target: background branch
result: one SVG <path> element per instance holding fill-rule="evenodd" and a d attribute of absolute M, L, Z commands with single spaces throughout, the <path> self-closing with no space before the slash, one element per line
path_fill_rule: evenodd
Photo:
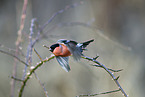
<path fill-rule="evenodd" d="M 14 62 L 12 74 L 13 77 L 16 77 L 17 69 L 17 59 L 19 58 L 16 59 L 17 56 L 18 58 L 18 53 L 19 55 L 18 51 L 19 53 L 19 48 L 21 44 L 22 40 L 22 33 L 24 26 L 26 16 L 26 12 L 28 1 L 29 0 L 24 0 L 23 9 L 22 10 L 21 21 L 20 25 L 19 30 L 17 33 L 18 37 L 17 35 L 17 39 L 15 43 L 16 43 L 16 51 L 15 56 L 16 56 L 14 59 Z M 14 97 L 15 87 L 15 80 L 13 79 L 11 79 L 11 91 L 10 96 L 13 97 Z"/>
<path fill-rule="evenodd" d="M 53 30 L 59 26 L 57 25 L 52 27 L 49 31 L 43 32 L 44 28 L 50 23 L 51 23 L 54 18 L 58 15 L 61 14 L 70 9 L 78 6 L 84 3 L 82 2 L 84 1 L 80 1 L 80 2 L 69 5 L 65 6 L 65 8 L 58 11 L 53 14 L 48 21 L 46 21 L 43 25 L 39 27 L 39 30 L 37 36 L 33 42 L 32 41 L 32 45 L 33 47 L 36 42 L 37 42 L 49 32 Z"/>
<path fill-rule="evenodd" d="M 6 50 L 8 50 L 8 52 L 15 53 L 16 53 L 16 50 L 5 46 L 2 44 L 0 44 L 0 47 Z M 20 50 L 19 50 L 18 54 L 24 57 L 25 57 L 24 53 Z"/>
<path fill-rule="evenodd" d="M 32 61 L 32 49 L 34 45 L 32 47 L 32 35 L 34 34 L 34 30 L 35 24 L 36 19 L 35 18 L 31 20 L 31 24 L 29 38 L 29 43 L 27 49 L 26 61 L 26 65 L 27 64 L 31 65 Z M 25 66 L 23 75 L 22 79 L 24 80 L 25 76 L 26 76 L 27 66 Z"/>
<path fill-rule="evenodd" d="M 29 65 L 15 55 L 12 54 L 8 52 L 1 50 L 0 51 L 0 52 L 13 57 L 17 60 L 24 64 L 24 65 L 28 66 Z"/>

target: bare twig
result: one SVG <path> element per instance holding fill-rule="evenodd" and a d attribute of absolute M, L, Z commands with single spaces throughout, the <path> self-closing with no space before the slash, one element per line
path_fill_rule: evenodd
<path fill-rule="evenodd" d="M 27 64 L 22 60 L 15 55 L 11 54 L 11 53 L 1 50 L 0 51 L 0 52 L 13 57 L 25 65 L 28 66 L 28 64 Z"/>
<path fill-rule="evenodd" d="M 11 78 L 17 81 L 22 81 L 20 82 L 24 81 L 15 77 L 11 76 Z"/>
<path fill-rule="evenodd" d="M 39 83 L 42 87 L 44 91 L 45 96 L 48 97 L 49 97 L 48 94 L 48 93 L 45 88 L 43 84 L 41 82 L 39 78 L 35 72 L 34 73 L 36 78 L 39 82 Z M 43 61 L 43 60 L 36 50 L 37 49 L 33 49 L 34 51 L 41 61 Z"/>
<path fill-rule="evenodd" d="M 5 46 L 1 44 L 0 43 L 0 47 L 4 48 L 4 49 L 9 51 L 10 52 L 16 53 L 16 50 Z M 23 52 L 20 50 L 19 50 L 18 54 L 24 57 L 25 56 Z"/>
<path fill-rule="evenodd" d="M 113 72 L 119 72 L 123 70 L 123 69 L 116 70 L 109 68 L 107 69 Z"/>
<path fill-rule="evenodd" d="M 36 78 L 39 82 L 39 83 L 42 87 L 44 91 L 45 96 L 48 97 L 49 97 L 48 94 L 48 93 L 45 87 L 44 88 L 44 83 L 43 85 L 37 74 L 34 72 Z"/>
<path fill-rule="evenodd" d="M 118 79 L 118 77 L 116 78 L 110 70 L 107 70 L 109 69 L 104 66 L 106 65 L 104 65 L 98 61 L 93 59 L 93 58 L 88 57 L 86 56 L 82 56 L 83 59 L 86 59 L 95 63 L 99 65 L 107 72 L 108 72 L 108 73 L 113 79 L 116 84 L 125 97 L 129 97 L 128 96 L 123 89 L 119 83 L 117 79 Z"/>
<path fill-rule="evenodd" d="M 25 87 L 27 82 L 30 78 L 30 76 L 31 76 L 34 71 L 35 73 L 35 70 L 39 69 L 37 68 L 41 66 L 46 62 L 51 61 L 49 60 L 54 59 L 55 56 L 50 56 L 50 57 L 45 59 L 37 64 L 33 69 L 31 69 L 27 76 L 25 78 L 23 82 L 21 83 L 23 83 L 20 88 L 19 95 L 19 97 L 22 97 L 23 92 L 24 88 Z"/>
<path fill-rule="evenodd" d="M 32 42 L 32 35 L 34 34 L 34 30 L 35 24 L 36 19 L 35 18 L 31 20 L 31 24 L 29 38 L 29 44 L 27 48 L 26 62 L 27 64 L 31 65 L 32 59 L 32 47 L 33 49 Z M 22 79 L 24 80 L 25 76 L 26 76 L 27 66 L 25 66 L 23 75 Z"/>
<path fill-rule="evenodd" d="M 46 48 L 49 49 L 49 47 L 45 45 L 42 46 Z"/>
<path fill-rule="evenodd" d="M 36 50 L 37 49 L 33 49 L 34 51 L 41 61 L 43 61 L 43 60 Z"/>
<path fill-rule="evenodd" d="M 29 0 L 24 0 L 23 9 L 22 10 L 21 21 L 19 31 L 17 32 L 18 36 L 16 42 L 15 41 L 16 47 L 16 51 L 15 55 L 17 58 L 18 54 L 20 45 L 22 41 L 22 31 L 24 27 L 24 24 L 26 16 L 26 12 L 28 1 Z M 14 97 L 15 84 L 15 80 L 13 79 L 11 79 L 11 91 L 10 96 L 13 97 Z M 14 59 L 14 63 L 13 67 L 12 76 L 16 77 L 17 67 L 17 61 L 15 57 Z"/>
<path fill-rule="evenodd" d="M 119 72 L 123 70 L 124 69 L 115 70 L 110 68 L 106 68 L 109 70 L 113 72 Z M 94 65 L 93 66 L 104 68 L 100 65 L 96 64 Z"/>
<path fill-rule="evenodd" d="M 110 91 L 100 93 L 90 94 L 82 94 L 78 96 L 75 97 L 84 97 L 91 96 L 95 96 L 99 95 L 106 94 L 114 93 L 120 91 L 120 89 L 116 90 Z"/>
<path fill-rule="evenodd" d="M 45 88 L 41 81 L 40 80 L 37 74 L 34 72 L 36 78 L 39 82 L 39 83 L 42 87 L 44 91 L 45 96 L 48 97 L 49 97 L 48 94 L 48 93 Z M 37 49 L 33 49 L 34 51 L 37 55 L 42 62 L 43 60 L 36 50 Z"/>
<path fill-rule="evenodd" d="M 28 1 L 29 0 L 24 0 L 23 8 L 22 11 L 21 20 L 20 27 L 18 33 L 18 37 L 16 42 L 16 46 L 17 46 L 21 43 L 22 39 L 22 31 L 24 27 L 25 20 L 26 16 L 26 12 Z"/>

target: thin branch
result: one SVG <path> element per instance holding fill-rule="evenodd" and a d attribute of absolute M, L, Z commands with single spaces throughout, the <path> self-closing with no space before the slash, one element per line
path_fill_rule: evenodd
<path fill-rule="evenodd" d="M 114 72 L 119 72 L 123 70 L 123 69 L 116 70 L 109 68 L 107 69 Z"/>
<path fill-rule="evenodd" d="M 39 82 L 39 83 L 42 87 L 44 91 L 45 96 L 48 97 L 49 97 L 48 94 L 48 93 L 45 87 L 44 88 L 44 83 L 43 85 L 39 78 L 37 74 L 34 72 L 36 78 Z"/>
<path fill-rule="evenodd" d="M 26 16 L 26 12 L 28 1 L 29 0 L 24 0 L 23 8 L 22 11 L 21 20 L 20 27 L 18 33 L 18 37 L 16 42 L 16 46 L 17 46 L 21 43 L 22 39 L 22 31 L 24 27 L 25 20 Z"/>
<path fill-rule="evenodd" d="M 27 48 L 26 62 L 28 65 L 28 62 L 31 66 L 32 58 L 32 47 L 33 49 L 32 42 L 32 35 L 34 34 L 34 30 L 35 24 L 36 19 L 35 18 L 31 20 L 31 24 L 29 38 L 29 44 Z M 25 76 L 26 76 L 27 66 L 25 66 L 23 75 L 22 79 L 24 80 Z"/>
<path fill-rule="evenodd" d="M 45 45 L 42 46 L 46 48 L 49 49 L 49 47 Z"/>
<path fill-rule="evenodd" d="M 90 94 L 82 94 L 76 97 L 82 97 L 91 96 L 95 96 L 99 95 L 106 94 L 114 93 L 120 91 L 120 89 L 116 90 L 110 91 L 100 93 Z"/>
<path fill-rule="evenodd" d="M 44 91 L 45 96 L 48 97 L 49 97 L 48 94 L 48 93 L 45 88 L 43 84 L 41 82 L 37 74 L 34 72 L 36 78 L 39 82 L 39 83 L 42 87 Z M 42 62 L 43 60 L 36 50 L 37 49 L 33 49 L 33 50 L 37 55 Z"/>
<path fill-rule="evenodd" d="M 11 76 L 11 78 L 17 81 L 22 81 L 20 82 L 24 81 L 15 77 Z"/>
<path fill-rule="evenodd" d="M 0 51 L 0 52 L 13 57 L 25 65 L 28 66 L 28 64 L 27 64 L 22 60 L 16 56 L 8 52 L 1 50 Z"/>
<path fill-rule="evenodd" d="M 34 51 L 41 61 L 43 61 L 43 60 L 36 50 L 37 49 L 33 49 Z"/>
<path fill-rule="evenodd" d="M 14 58 L 14 62 L 12 74 L 15 78 L 16 77 L 17 67 L 17 60 L 15 60 L 19 58 L 16 58 L 18 55 L 18 53 L 20 49 L 19 47 L 20 47 L 22 40 L 22 33 L 24 26 L 26 16 L 26 12 L 28 1 L 29 0 L 24 0 L 24 2 L 22 12 L 20 26 L 18 31 L 17 34 L 18 35 L 17 38 L 16 43 L 15 41 L 16 47 L 16 51 L 15 55 L 16 57 Z M 14 97 L 15 87 L 15 81 L 13 78 L 11 81 L 11 91 L 10 96 L 13 97 Z"/>
<path fill-rule="evenodd" d="M 123 70 L 124 69 L 115 70 L 110 68 L 106 68 L 109 70 L 113 72 L 119 72 Z M 100 65 L 96 64 L 94 65 L 93 66 L 104 68 Z"/>
<path fill-rule="evenodd" d="M 119 83 L 117 79 L 110 70 L 109 71 L 107 67 L 104 66 L 106 65 L 104 65 L 98 61 L 93 59 L 94 58 L 91 58 L 86 56 L 82 56 L 83 59 L 86 59 L 95 63 L 99 65 L 107 72 L 108 72 L 108 73 L 113 79 L 116 84 L 121 91 L 125 97 L 129 97 L 128 96 L 123 89 Z"/>
<path fill-rule="evenodd" d="M 39 69 L 37 68 L 41 66 L 46 62 L 51 61 L 49 60 L 54 59 L 55 56 L 49 56 L 51 57 L 47 58 L 40 62 L 32 69 L 30 71 L 22 83 L 23 83 L 20 88 L 19 95 L 19 97 L 23 97 L 22 96 L 24 90 L 24 86 L 25 87 L 27 82 L 30 78 L 30 76 L 31 76 L 34 71 L 35 73 L 35 70 Z"/>
<path fill-rule="evenodd" d="M 0 43 L 0 47 L 4 48 L 4 49 L 9 51 L 10 52 L 16 53 L 16 50 L 5 46 L 1 44 Z M 18 54 L 24 57 L 25 56 L 23 52 L 20 50 L 19 50 Z"/>
<path fill-rule="evenodd" d="M 48 97 L 49 97 L 48 94 L 48 93 L 45 88 L 43 84 L 41 82 L 37 74 L 34 72 L 36 78 L 39 82 L 39 83 L 42 87 L 44 91 L 45 96 Z M 33 50 L 39 58 L 42 62 L 43 60 L 36 50 L 37 49 L 33 49 Z M 30 69 L 32 69 L 35 67 L 31 66 L 34 67 Z"/>

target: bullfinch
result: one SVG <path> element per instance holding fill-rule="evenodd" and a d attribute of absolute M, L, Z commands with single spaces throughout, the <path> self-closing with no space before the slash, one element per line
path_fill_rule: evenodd
<path fill-rule="evenodd" d="M 73 40 L 61 39 L 60 39 L 57 41 L 58 42 L 50 46 L 49 50 L 55 55 L 58 62 L 65 71 L 68 72 L 70 71 L 69 63 L 68 62 L 69 56 L 70 56 L 72 55 L 74 59 L 74 60 L 79 61 L 81 57 L 83 54 L 82 55 L 83 50 L 86 50 L 86 46 L 90 44 L 89 43 L 93 42 L 95 40 L 93 39 L 85 42 L 79 43 Z"/>

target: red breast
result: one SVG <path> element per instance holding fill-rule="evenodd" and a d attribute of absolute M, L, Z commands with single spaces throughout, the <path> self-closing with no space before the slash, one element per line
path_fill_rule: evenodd
<path fill-rule="evenodd" d="M 71 55 L 70 51 L 69 50 L 66 45 L 62 44 L 60 44 L 61 46 L 55 48 L 52 53 L 56 56 L 66 57 Z"/>

